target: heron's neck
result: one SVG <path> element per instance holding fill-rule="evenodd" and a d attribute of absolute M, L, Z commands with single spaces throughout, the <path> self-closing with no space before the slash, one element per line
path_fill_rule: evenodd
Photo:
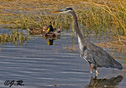
<path fill-rule="evenodd" d="M 74 11 L 72 12 L 71 13 L 73 17 L 74 23 L 74 28 L 76 31 L 78 38 L 80 38 L 80 42 L 78 43 L 82 43 L 84 46 L 83 42 L 84 44 L 84 39 L 79 28 L 77 20 L 77 17 Z"/>

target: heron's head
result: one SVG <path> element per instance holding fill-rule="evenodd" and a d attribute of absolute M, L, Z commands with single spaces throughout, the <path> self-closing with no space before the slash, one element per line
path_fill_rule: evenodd
<path fill-rule="evenodd" d="M 58 10 L 52 13 L 69 13 L 73 11 L 73 9 L 69 7 L 67 7 L 67 8 L 59 10 Z"/>

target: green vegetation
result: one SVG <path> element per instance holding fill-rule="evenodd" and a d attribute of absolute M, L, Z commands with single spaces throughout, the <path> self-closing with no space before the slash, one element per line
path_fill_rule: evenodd
<path fill-rule="evenodd" d="M 86 1 L 81 0 L 79 1 L 84 3 L 77 3 L 76 1 L 72 0 L 71 3 L 71 7 L 73 7 L 77 5 L 78 9 L 74 9 L 76 12 L 77 13 L 80 26 L 84 31 L 84 33 L 92 33 L 92 31 L 95 32 L 96 36 L 98 34 L 104 35 L 106 32 L 106 31 L 110 33 L 111 36 L 120 36 L 118 35 L 126 36 L 126 18 L 125 7 L 126 1 L 124 0 L 123 1 L 119 0 L 118 0 L 115 2 L 111 0 L 112 1 L 104 0 L 99 2 L 94 0 Z M 52 11 L 55 11 L 58 7 L 61 8 L 59 3 L 56 1 L 58 0 L 50 1 L 52 2 L 52 6 L 51 7 L 49 1 L 45 2 L 38 0 L 35 1 L 37 2 L 32 5 L 33 1 L 32 0 L 26 3 L 25 1 L 21 0 L 22 1 L 10 0 L 5 0 L 6 2 L 8 1 L 10 2 L 5 4 L 7 5 L 3 7 L 2 8 L 2 9 L 5 8 L 5 10 L 1 15 L 0 19 L 0 23 L 3 24 L 4 27 L 12 28 L 13 29 L 18 28 L 22 29 L 26 29 L 30 27 L 41 27 L 44 25 L 52 24 L 52 25 L 60 28 L 64 30 L 64 29 L 68 30 L 70 27 L 72 20 L 70 16 L 66 15 L 64 16 L 60 15 L 56 15 L 52 14 Z M 64 4 L 68 4 L 69 0 L 62 0 Z M 20 11 L 15 12 L 14 6 L 19 8 L 16 9 Z M 56 7 L 52 8 L 54 4 L 58 5 Z M 19 2 L 23 4 L 20 7 Z M 85 29 L 83 28 L 85 25 Z M 4 2 L 3 5 L 5 5 Z M 37 11 L 36 12 L 36 13 L 33 12 Z M 8 4 L 9 6 L 7 7 Z M 43 9 L 48 9 L 46 10 Z M 46 4 L 47 2 L 47 6 Z M 0 11 L 2 12 L 2 10 Z M 44 5 L 41 5 L 42 4 Z M 79 4 L 81 5 L 78 5 Z"/>
<path fill-rule="evenodd" d="M 27 41 L 29 39 L 27 35 L 25 35 L 21 32 L 16 31 L 12 31 L 12 33 L 10 34 L 5 33 L 7 34 L 0 34 L 0 44 L 13 43 L 11 44 L 18 45 L 16 44 L 22 45 L 24 41 Z"/>
<path fill-rule="evenodd" d="M 70 15 L 66 14 L 62 15 L 58 14 L 53 14 L 52 12 L 58 9 L 68 7 L 72 7 L 75 11 L 78 17 L 79 24 L 81 29 L 84 33 L 83 32 L 84 36 L 88 36 L 88 34 L 95 34 L 96 36 L 99 35 L 103 36 L 107 34 L 108 37 L 113 37 L 117 39 L 115 40 L 122 41 L 120 35 L 126 38 L 126 0 L 78 0 L 80 1 L 72 0 L 51 0 L 53 1 L 47 0 L 1 0 L 0 11 L 0 23 L 2 27 L 13 29 L 26 29 L 30 27 L 43 27 L 43 25 L 47 25 L 52 24 L 54 27 L 59 28 L 62 30 L 68 30 L 72 28 L 73 28 L 72 19 Z M 124 46 L 125 45 L 126 45 L 124 41 L 124 43 L 122 42 Z"/>

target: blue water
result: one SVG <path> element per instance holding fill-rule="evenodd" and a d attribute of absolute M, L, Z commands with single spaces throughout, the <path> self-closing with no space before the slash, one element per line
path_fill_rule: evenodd
<path fill-rule="evenodd" d="M 7 45 L 0 45 L 1 50 L 0 53 L 0 88 L 8 88 L 9 86 L 10 85 L 4 85 L 5 80 L 15 80 L 14 85 L 11 86 L 13 88 L 93 88 L 91 87 L 100 88 L 108 87 L 115 88 L 125 88 L 126 86 L 126 65 L 124 60 L 118 59 L 116 60 L 119 61 L 122 65 L 123 63 L 124 68 L 122 71 L 115 69 L 100 68 L 98 69 L 100 74 L 99 74 L 97 78 L 95 79 L 95 73 L 94 71 L 93 77 L 94 79 L 91 79 L 89 64 L 84 60 L 80 57 L 79 53 L 76 49 L 74 52 L 68 50 L 64 47 L 70 47 L 72 43 L 70 35 L 63 35 L 62 34 L 61 39 L 55 40 L 53 45 L 49 46 L 48 44 L 47 46 L 47 40 L 41 38 L 43 37 L 40 36 L 36 37 L 29 41 L 24 43 L 22 46 L 16 46 L 8 43 Z M 22 80 L 24 85 L 19 85 L 17 86 L 16 84 L 18 80 Z M 77 40 L 75 37 L 75 44 L 77 44 Z"/>

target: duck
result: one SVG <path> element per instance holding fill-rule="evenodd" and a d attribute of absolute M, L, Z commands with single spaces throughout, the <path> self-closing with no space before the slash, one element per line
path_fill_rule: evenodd
<path fill-rule="evenodd" d="M 47 29 L 47 28 L 46 24 L 45 26 L 42 27 L 44 28 L 34 28 L 26 29 L 29 31 L 30 35 L 39 35 L 45 33 L 46 33 Z"/>
<path fill-rule="evenodd" d="M 47 32 L 47 28 L 49 28 L 45 25 L 46 26 L 43 26 L 42 30 L 42 34 L 45 34 Z"/>
<path fill-rule="evenodd" d="M 47 30 L 45 34 L 45 37 L 50 38 L 52 38 L 59 37 L 61 33 L 60 29 L 53 28 L 52 25 L 49 25 Z"/>

